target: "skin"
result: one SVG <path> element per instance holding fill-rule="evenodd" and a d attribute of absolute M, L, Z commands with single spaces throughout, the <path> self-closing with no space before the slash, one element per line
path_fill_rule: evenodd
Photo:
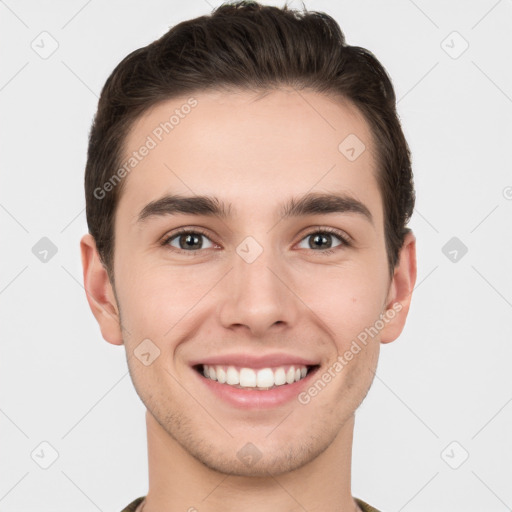
<path fill-rule="evenodd" d="M 359 511 L 351 493 L 351 458 L 355 412 L 371 387 L 381 344 L 396 340 L 404 326 L 416 277 L 415 239 L 412 233 L 406 237 L 397 267 L 390 276 L 385 246 L 382 200 L 376 179 L 376 160 L 370 127 L 352 104 L 311 91 L 280 89 L 262 96 L 246 90 L 233 93 L 214 91 L 194 94 L 199 104 L 127 175 L 115 218 L 114 290 L 89 234 L 81 240 L 86 295 L 106 341 L 125 346 L 129 369 L 136 390 L 146 407 L 150 487 L 143 512 L 200 510 L 205 511 Z M 320 361 L 322 375 L 364 330 L 396 304 L 402 308 L 307 405 L 293 400 L 279 407 L 262 410 L 242 410 L 217 399 L 192 373 L 189 361 L 215 354 L 285 352 Z M 168 194 L 211 195 L 231 204 L 233 216 L 226 219 L 181 214 L 152 216 L 139 223 L 137 217 L 146 204 Z M 291 197 L 301 197 L 307 192 L 336 192 L 351 196 L 366 205 L 373 221 L 358 212 L 344 212 L 280 219 L 279 205 Z M 139 148 L 151 132 L 188 98 L 174 98 L 151 109 L 136 122 L 125 144 L 126 155 Z M 166 245 L 158 243 L 181 227 L 202 228 L 208 237 L 198 235 L 203 245 L 191 256 L 178 236 Z M 326 235 L 334 253 L 325 256 L 326 245 L 315 247 L 309 234 L 316 228 L 333 228 L 350 237 L 350 247 Z M 350 134 L 356 134 L 367 148 L 355 161 L 349 161 L 337 147 Z M 250 265 L 236 253 L 236 247 L 250 235 L 264 250 Z M 150 339 L 161 354 L 147 367 L 133 353 L 143 339 Z M 262 457 L 250 466 L 236 456 L 248 441 L 257 447 Z"/>

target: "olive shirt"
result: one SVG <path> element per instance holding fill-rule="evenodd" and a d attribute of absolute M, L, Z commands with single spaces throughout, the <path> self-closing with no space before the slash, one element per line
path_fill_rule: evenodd
<path fill-rule="evenodd" d="M 144 496 L 138 498 L 126 507 L 122 512 L 136 512 L 136 510 L 145 498 Z M 356 502 L 363 512 L 379 512 L 378 510 L 359 499 L 355 498 Z"/>

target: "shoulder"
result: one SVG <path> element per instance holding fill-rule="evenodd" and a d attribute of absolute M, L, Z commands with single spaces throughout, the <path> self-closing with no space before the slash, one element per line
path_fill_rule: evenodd
<path fill-rule="evenodd" d="M 142 502 L 144 500 L 145 496 L 143 496 L 138 498 L 132 502 L 125 508 L 120 512 L 135 512 L 138 507 Z"/>
<path fill-rule="evenodd" d="M 146 496 L 143 496 L 138 498 L 132 502 L 125 508 L 120 512 L 136 512 L 136 510 L 142 502 Z M 363 512 L 379 512 L 377 509 L 366 503 L 360 499 L 354 498 L 356 502 Z"/>
<path fill-rule="evenodd" d="M 356 498 L 354 498 L 354 499 L 363 512 L 378 512 L 380 511 L 360 499 Z"/>

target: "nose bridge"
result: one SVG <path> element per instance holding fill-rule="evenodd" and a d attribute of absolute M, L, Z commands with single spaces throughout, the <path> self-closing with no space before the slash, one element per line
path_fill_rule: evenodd
<path fill-rule="evenodd" d="M 265 247 L 252 237 L 246 237 L 237 247 L 234 256 L 233 269 L 229 274 L 225 298 L 222 308 L 221 319 L 225 327 L 240 324 L 247 326 L 252 332 L 261 334 L 277 322 L 291 323 L 296 319 L 296 306 L 293 295 L 284 283 L 287 281 L 283 265 L 280 259 L 278 252 L 271 247 L 270 243 Z"/>

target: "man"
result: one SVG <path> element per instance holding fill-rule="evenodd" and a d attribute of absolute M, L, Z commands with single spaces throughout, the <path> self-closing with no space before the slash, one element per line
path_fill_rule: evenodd
<path fill-rule="evenodd" d="M 181 23 L 153 43 L 130 54 L 116 67 L 103 89 L 90 137 L 85 182 L 89 233 L 80 241 L 88 301 L 106 341 L 125 346 L 129 371 L 137 392 L 146 407 L 149 468 L 149 493 L 131 503 L 124 511 L 151 512 L 176 511 L 375 511 L 373 507 L 351 495 L 351 455 L 355 412 L 365 397 L 375 376 L 380 344 L 396 340 L 404 326 L 416 277 L 415 238 L 406 225 L 413 210 L 414 198 L 409 150 L 396 115 L 394 89 L 383 67 L 369 51 L 347 45 L 337 23 L 327 14 L 295 11 L 245 2 L 218 7 L 213 14 Z"/>

